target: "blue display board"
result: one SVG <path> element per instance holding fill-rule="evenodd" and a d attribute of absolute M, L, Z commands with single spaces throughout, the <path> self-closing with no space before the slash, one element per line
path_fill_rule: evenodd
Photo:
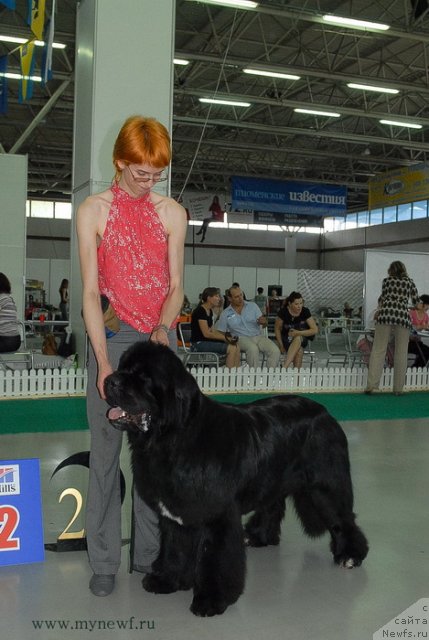
<path fill-rule="evenodd" d="M 241 211 L 256 212 L 260 215 L 264 212 L 272 214 L 292 214 L 302 216 L 343 216 L 347 209 L 347 190 L 345 186 L 337 185 L 264 179 L 233 176 L 231 180 L 232 188 L 232 211 Z"/>
<path fill-rule="evenodd" d="M 43 528 L 41 494 L 39 459 L 23 459 L 21 460 L 0 460 L 0 566 L 40 562 L 44 560 Z"/>

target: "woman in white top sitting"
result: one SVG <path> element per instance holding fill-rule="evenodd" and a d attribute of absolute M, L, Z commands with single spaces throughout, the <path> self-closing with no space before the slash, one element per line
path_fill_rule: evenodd
<path fill-rule="evenodd" d="M 16 305 L 11 295 L 11 286 L 9 280 L 4 273 L 0 273 L 0 353 L 8 353 L 16 351 L 20 348 L 21 342 L 21 336 L 20 336 Z"/>

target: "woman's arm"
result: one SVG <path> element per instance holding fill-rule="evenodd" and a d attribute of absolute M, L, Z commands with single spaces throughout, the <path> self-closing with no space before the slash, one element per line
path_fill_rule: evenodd
<path fill-rule="evenodd" d="M 229 342 L 228 341 L 224 333 L 208 325 L 208 321 L 203 319 L 198 319 L 199 328 L 204 337 L 208 340 L 213 340 L 225 342 Z"/>
<path fill-rule="evenodd" d="M 161 325 L 165 325 L 169 329 L 177 317 L 182 306 L 184 294 L 183 287 L 184 251 L 184 245 L 186 233 L 187 222 L 185 209 L 172 199 L 168 198 L 162 204 L 161 212 L 161 217 L 168 235 L 168 251 L 169 273 L 170 284 L 168 294 L 162 307 L 158 325 L 152 333 L 151 340 L 162 344 L 169 345 L 168 335 Z"/>
<path fill-rule="evenodd" d="M 312 316 L 306 319 L 306 321 L 309 329 L 305 329 L 301 331 L 299 331 L 299 335 L 305 336 L 306 337 L 310 337 L 316 335 L 319 331 L 318 326 L 316 322 Z"/>
<path fill-rule="evenodd" d="M 98 365 L 97 389 L 104 400 L 104 380 L 113 370 L 109 360 L 103 317 L 100 300 L 100 294 L 98 284 L 97 239 L 99 220 L 99 213 L 95 198 L 89 197 L 80 206 L 77 213 L 77 232 L 82 283 L 83 287 L 82 308 L 85 325 Z"/>
<path fill-rule="evenodd" d="M 278 344 L 280 350 L 282 354 L 286 352 L 286 350 L 282 340 L 282 336 L 281 335 L 283 327 L 284 322 L 283 321 L 280 317 L 277 317 L 275 321 L 274 331 L 275 333 L 275 337 Z"/>

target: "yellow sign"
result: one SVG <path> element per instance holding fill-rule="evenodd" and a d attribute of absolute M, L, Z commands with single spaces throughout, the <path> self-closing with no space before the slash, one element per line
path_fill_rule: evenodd
<path fill-rule="evenodd" d="M 391 206 L 429 199 L 429 165 L 425 164 L 421 164 L 414 167 L 406 167 L 379 175 L 369 182 L 369 209 L 372 210 L 379 208 Z"/>

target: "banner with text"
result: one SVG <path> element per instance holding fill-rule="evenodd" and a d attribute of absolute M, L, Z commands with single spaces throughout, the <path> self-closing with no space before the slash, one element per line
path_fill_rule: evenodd
<path fill-rule="evenodd" d="M 369 181 L 369 206 L 370 210 L 429 199 L 429 164 L 422 163 L 413 167 L 404 167 L 384 173 Z"/>
<path fill-rule="evenodd" d="M 186 192 L 182 195 L 181 202 L 182 206 L 186 209 L 187 213 L 188 219 L 193 220 L 201 220 L 208 219 L 212 222 L 224 222 L 225 202 L 225 197 L 214 193 Z"/>
<path fill-rule="evenodd" d="M 290 181 L 251 178 L 236 176 L 232 176 L 232 211 L 254 212 L 255 216 L 255 222 L 273 222 L 279 224 L 283 218 L 287 224 L 315 224 L 311 221 L 312 217 L 321 218 L 327 216 L 344 216 L 347 208 L 347 188 L 342 186 Z M 303 217 L 307 218 L 308 222 L 304 222 Z M 269 214 L 270 221 L 265 214 Z"/>

